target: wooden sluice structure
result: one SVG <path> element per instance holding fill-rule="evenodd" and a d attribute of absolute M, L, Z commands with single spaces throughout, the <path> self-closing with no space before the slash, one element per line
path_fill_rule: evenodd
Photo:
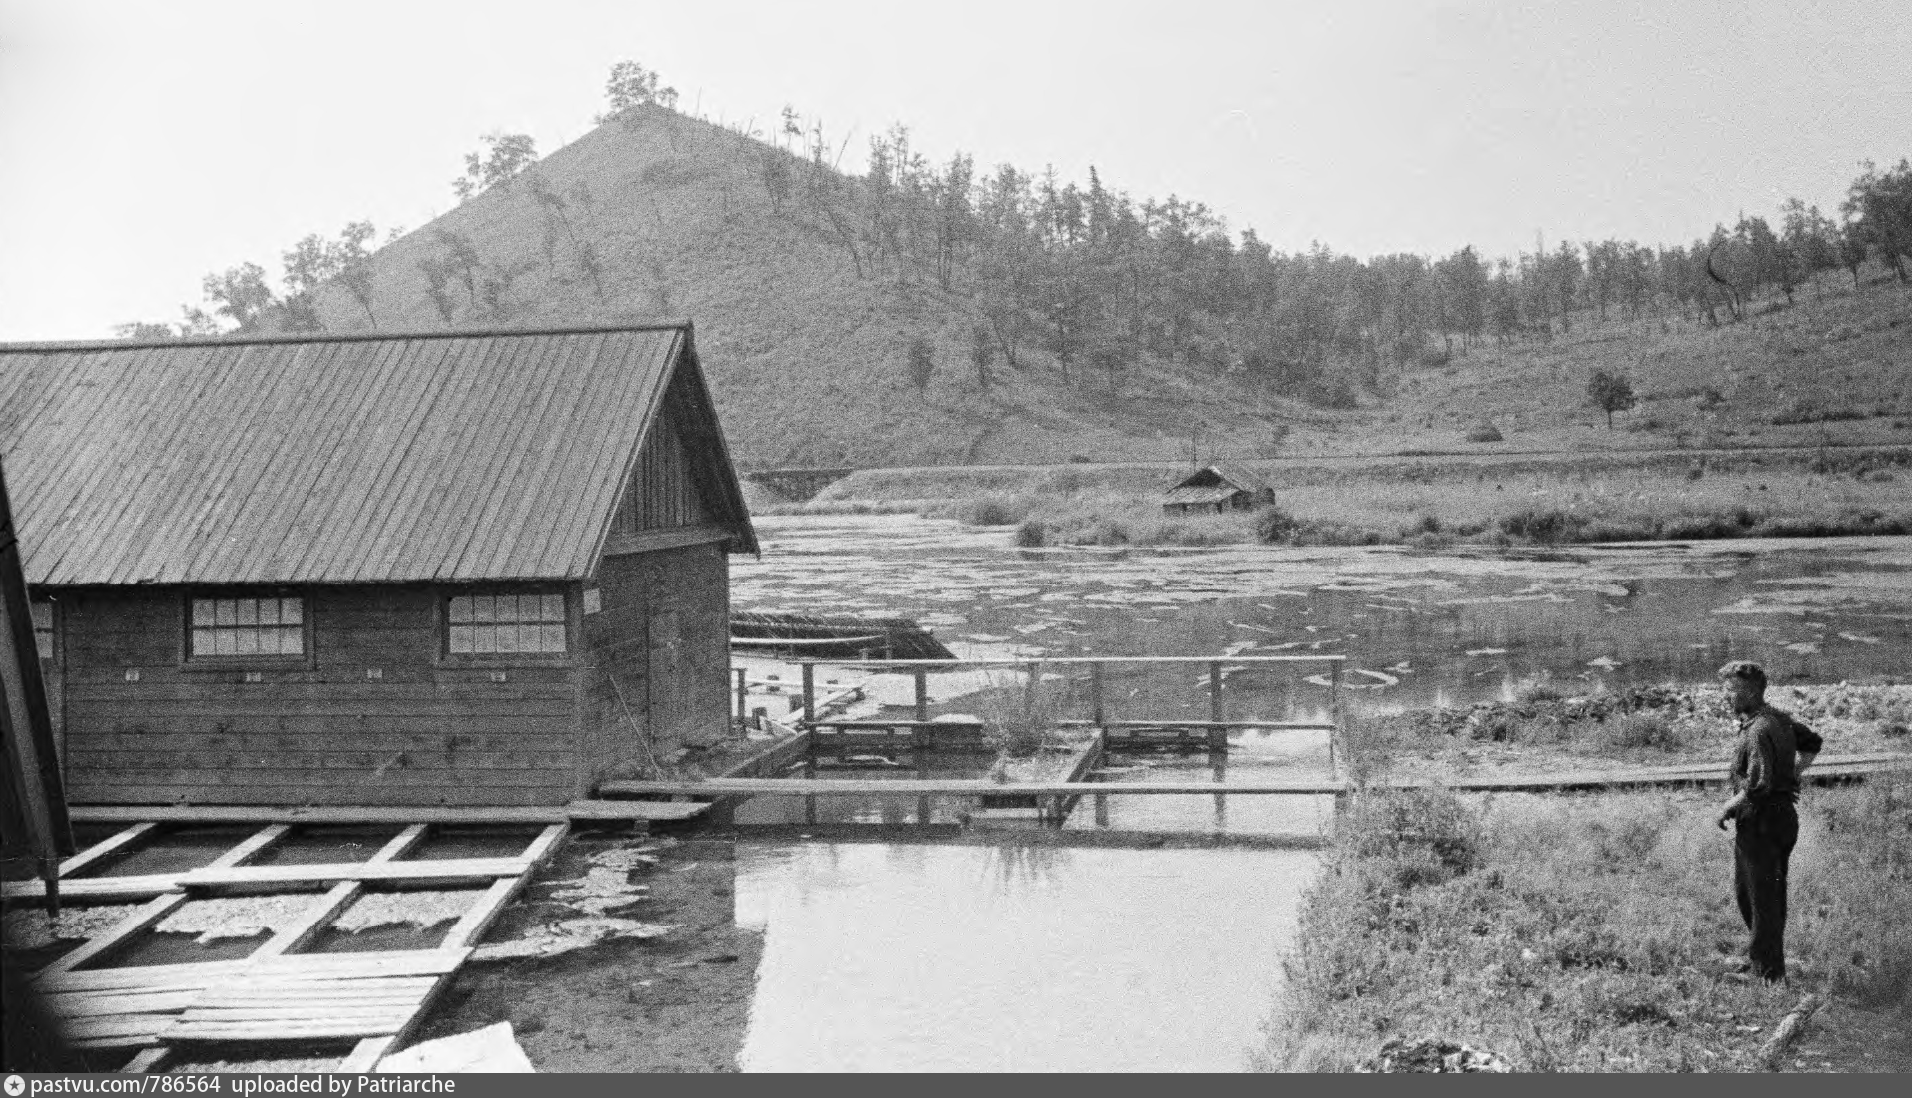
<path fill-rule="evenodd" d="M 931 819 L 930 798 L 956 798 L 981 808 L 1034 806 L 1044 823 L 1060 823 L 1083 796 L 1094 799 L 1098 826 L 1107 822 L 1110 796 L 1214 796 L 1218 811 L 1230 796 L 1344 796 L 1358 790 L 1336 765 L 1343 708 L 1340 655 L 1205 657 L 1057 657 L 974 660 L 802 661 L 800 693 L 792 700 L 797 735 L 722 777 L 695 781 L 609 781 L 597 787 L 601 797 L 715 799 L 719 804 L 766 796 L 805 798 L 807 823 L 816 824 L 819 797 L 915 798 L 919 823 Z M 1047 667 L 1086 672 L 1090 716 L 1056 719 L 1053 726 L 1091 731 L 1089 746 L 1073 756 L 1062 780 L 1005 783 L 982 777 L 924 777 L 937 760 L 994 753 L 987 723 L 973 716 L 932 718 L 931 672 L 998 667 L 1023 672 L 1033 688 Z M 1441 787 L 1453 792 L 1587 792 L 1634 788 L 1700 787 L 1725 781 L 1724 763 L 1484 777 L 1452 782 L 1378 781 L 1358 787 L 1373 791 Z M 1311 663 L 1328 665 L 1326 720 L 1265 720 L 1230 718 L 1224 684 L 1227 668 Z M 1208 719 L 1111 718 L 1108 703 L 1111 668 L 1151 664 L 1205 666 Z M 1229 733 L 1245 729 L 1326 733 L 1329 773 L 1303 780 L 1223 780 Z M 820 692 L 814 669 L 819 664 L 909 674 L 914 681 L 913 704 L 907 716 L 838 717 L 824 711 L 827 698 Z M 1106 754 L 1154 747 L 1206 752 L 1215 765 L 1215 780 L 1109 782 L 1093 780 Z M 1872 774 L 1912 768 L 1912 754 L 1824 756 L 1806 777 L 1815 785 L 1856 781 Z M 819 777 L 819 759 L 875 758 L 895 776 Z"/>

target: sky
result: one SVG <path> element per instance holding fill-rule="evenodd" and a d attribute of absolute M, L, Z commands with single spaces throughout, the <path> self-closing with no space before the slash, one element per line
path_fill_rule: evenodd
<path fill-rule="evenodd" d="M 0 0 L 0 340 L 104 338 L 118 322 L 176 320 L 206 273 L 256 261 L 277 275 L 280 253 L 311 232 L 335 235 L 350 220 L 414 229 L 454 204 L 450 183 L 485 132 L 527 132 L 546 153 L 588 132 L 612 64 L 628 58 L 660 72 L 688 111 L 768 129 L 786 103 L 849 146 L 845 167 L 856 167 L 869 137 L 901 121 L 932 160 L 965 149 L 984 167 L 1003 162 L 1083 181 L 1092 164 L 1106 184 L 1134 195 L 1192 198 L 1286 252 L 1320 242 L 1340 252 L 1445 254 L 1470 243 L 1491 256 L 1613 235 L 1649 243 L 1687 241 L 1744 212 L 1772 218 L 1789 195 L 1834 211 L 1863 159 L 1889 164 L 1912 154 L 1912 85 L 1902 69 L 1912 30 L 1908 0 L 1573 0 L 1304 0 L 1053 3 L 976 0 L 940 5 L 824 0 L 784 3 L 437 0 Z"/>

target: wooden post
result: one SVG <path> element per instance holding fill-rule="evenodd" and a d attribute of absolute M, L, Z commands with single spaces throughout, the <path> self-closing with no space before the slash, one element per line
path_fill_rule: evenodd
<path fill-rule="evenodd" d="M 1108 827 L 1110 822 L 1108 806 L 1109 799 L 1106 793 L 1096 793 L 1094 797 L 1094 820 L 1097 827 Z"/>
<path fill-rule="evenodd" d="M 1338 770 L 1336 760 L 1336 744 L 1342 720 L 1341 689 L 1342 662 L 1338 660 L 1332 663 L 1330 672 L 1331 694 L 1331 717 L 1329 735 L 1329 760 L 1331 777 L 1338 777 Z"/>
<path fill-rule="evenodd" d="M 816 717 L 814 682 L 814 665 L 805 661 L 801 669 L 803 719 L 806 726 L 814 724 Z"/>
<path fill-rule="evenodd" d="M 736 683 L 735 690 L 737 719 L 742 726 L 749 718 L 747 695 L 747 668 L 735 668 Z"/>
<path fill-rule="evenodd" d="M 1105 727 L 1106 714 L 1105 707 L 1104 663 L 1096 662 L 1090 665 L 1090 678 L 1093 721 L 1096 728 L 1101 729 Z"/>
<path fill-rule="evenodd" d="M 1227 729 L 1221 725 L 1225 718 L 1225 709 L 1223 693 L 1222 661 L 1210 661 L 1209 666 L 1210 714 L 1211 721 L 1215 723 L 1208 728 L 1207 745 L 1210 751 L 1226 750 L 1227 742 Z"/>
<path fill-rule="evenodd" d="M 915 721 L 926 722 L 929 718 L 929 696 L 927 682 L 927 670 L 921 667 L 913 668 L 913 673 L 915 693 Z"/>

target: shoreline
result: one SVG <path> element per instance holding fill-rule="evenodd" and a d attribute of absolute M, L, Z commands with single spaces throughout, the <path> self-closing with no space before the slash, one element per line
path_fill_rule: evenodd
<path fill-rule="evenodd" d="M 1743 979 L 1733 965 L 1747 939 L 1731 898 L 1731 838 L 1713 826 L 1725 793 L 1676 790 L 1574 794 L 1356 793 L 1340 820 L 1320 878 L 1303 899 L 1299 932 L 1284 960 L 1286 979 L 1269 1018 L 1259 1070 L 1367 1070 L 1387 1039 L 1452 1041 L 1497 1054 L 1516 1071 L 1758 1071 L 1760 1049 L 1782 1016 L 1810 992 L 1830 1001 L 1779 1070 L 1912 1071 L 1912 931 L 1901 918 L 1912 892 L 1912 774 L 1893 773 L 1852 786 L 1801 791 L 1801 837 L 1792 859 L 1788 982 L 1773 986 Z M 1371 725 L 1352 734 L 1353 766 L 1396 776 L 1547 766 L 1592 752 L 1702 759 L 1726 766 L 1732 725 L 1700 688 L 1662 688 L 1610 695 L 1604 707 L 1560 698 L 1403 713 L 1393 728 Z M 1912 686 L 1774 687 L 1770 700 L 1823 732 L 1830 752 L 1877 745 L 1906 752 Z M 1657 723 L 1643 742 L 1616 747 L 1615 732 L 1634 735 L 1643 716 Z M 1574 719 L 1587 726 L 1559 741 L 1549 738 Z"/>

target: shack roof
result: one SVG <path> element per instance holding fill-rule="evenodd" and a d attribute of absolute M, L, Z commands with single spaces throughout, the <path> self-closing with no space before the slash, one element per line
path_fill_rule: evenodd
<path fill-rule="evenodd" d="M 732 550 L 756 551 L 755 536 L 696 356 L 691 325 L 0 345 L 0 453 L 9 471 L 29 584 L 332 583 L 576 579 L 592 574 L 646 435 L 668 401 L 716 521 L 730 531 Z"/>
<path fill-rule="evenodd" d="M 1246 470 L 1233 466 L 1209 465 L 1187 476 L 1170 489 L 1171 493 L 1186 489 L 1227 487 L 1233 490 L 1245 490 L 1252 493 L 1262 491 L 1267 487 L 1264 481 Z"/>

